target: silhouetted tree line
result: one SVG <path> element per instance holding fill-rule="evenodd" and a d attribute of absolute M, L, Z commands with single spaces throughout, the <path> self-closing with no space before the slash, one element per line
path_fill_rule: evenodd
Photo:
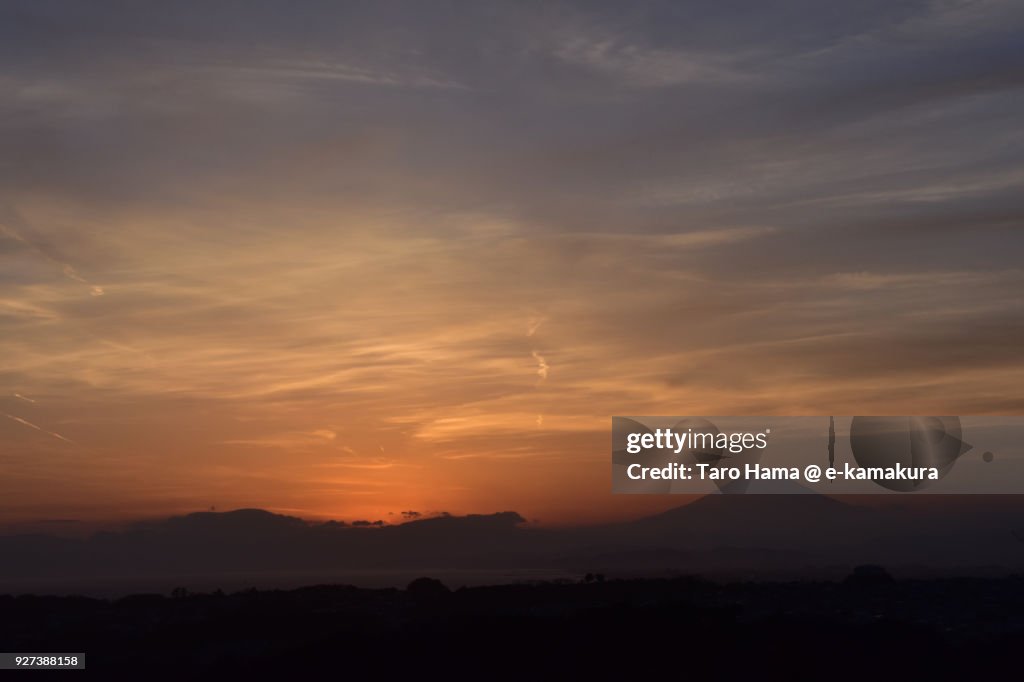
<path fill-rule="evenodd" d="M 363 589 L 347 586 L 316 586 L 293 590 L 197 594 L 178 588 L 169 596 L 146 594 L 110 600 L 75 597 L 0 596 L 0 640 L 7 651 L 85 651 L 88 669 L 102 679 L 220 678 L 300 679 L 309 675 L 384 679 L 414 674 L 456 679 L 636 678 L 642 675 L 682 674 L 720 679 L 756 677 L 817 680 L 914 679 L 975 679 L 998 670 L 1012 671 L 1024 632 L 1024 578 L 896 581 L 878 567 L 866 567 L 844 582 L 739 583 L 718 584 L 691 577 L 659 580 L 606 580 L 594 573 L 577 582 L 523 584 L 451 590 L 435 578 L 418 578 L 405 589 Z"/>

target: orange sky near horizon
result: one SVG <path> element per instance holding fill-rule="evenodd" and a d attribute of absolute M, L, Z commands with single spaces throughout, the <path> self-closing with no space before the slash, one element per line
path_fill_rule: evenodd
<path fill-rule="evenodd" d="M 406 236 L 399 225 L 349 218 L 364 226 L 360 234 L 334 232 L 330 211 L 301 211 L 287 218 L 306 238 L 257 227 L 265 209 L 233 207 L 203 220 L 238 225 L 246 239 L 210 244 L 205 225 L 185 216 L 102 215 L 83 229 L 81 212 L 22 208 L 21 224 L 83 231 L 91 248 L 117 252 L 116 261 L 97 273 L 69 277 L 63 264 L 25 247 L 23 264 L 39 278 L 3 304 L 23 324 L 21 337 L 5 337 L 7 354 L 22 375 L 4 401 L 4 514 L 9 520 L 60 517 L 111 519 L 255 506 L 311 518 L 394 520 L 404 511 L 467 513 L 514 510 L 543 523 L 577 523 L 633 516 L 674 506 L 676 498 L 610 496 L 608 449 L 611 414 L 813 414 L 826 407 L 840 414 L 869 406 L 878 413 L 971 413 L 1015 395 L 1020 376 L 1000 365 L 932 374 L 927 363 L 902 370 L 880 357 L 877 373 L 861 373 L 862 357 L 841 358 L 843 346 L 877 342 L 828 304 L 865 314 L 882 292 L 914 298 L 935 284 L 931 279 L 824 276 L 812 288 L 785 280 L 713 283 L 680 270 L 647 272 L 640 266 L 671 248 L 664 239 L 635 237 L 627 250 L 594 238 L 585 254 L 519 235 L 515 225 L 465 217 L 434 229 L 459 233 L 441 238 Z M 675 247 L 680 258 L 693 258 L 771 235 L 724 232 L 694 238 Z M 732 301 L 748 296 L 780 300 L 769 308 L 702 310 L 708 286 Z M 986 275 L 959 275 L 946 290 L 990 284 Z M 782 308 L 799 330 L 774 326 Z M 630 287 L 606 280 L 627 277 Z M 694 314 L 660 316 L 680 309 Z"/>

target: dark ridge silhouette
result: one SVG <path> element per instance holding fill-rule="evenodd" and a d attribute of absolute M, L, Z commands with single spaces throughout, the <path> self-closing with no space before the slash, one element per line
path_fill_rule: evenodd
<path fill-rule="evenodd" d="M 893 578 L 889 572 L 882 566 L 868 564 L 855 567 L 853 572 L 844 580 L 845 585 L 860 586 L 871 586 L 888 584 L 893 582 Z"/>
<path fill-rule="evenodd" d="M 803 532 L 837 524 L 844 526 L 862 523 L 880 514 L 877 510 L 847 504 L 826 496 L 801 494 L 797 495 L 707 495 L 688 505 L 631 523 L 632 530 L 658 532 L 666 528 L 691 527 L 695 533 L 712 533 L 751 534 Z"/>
<path fill-rule="evenodd" d="M 421 577 L 402 589 L 370 590 L 341 585 L 317 585 L 294 590 L 199 594 L 177 589 L 171 596 L 140 594 L 114 600 L 0 595 L 0 641 L 11 651 L 85 651 L 88 670 L 98 679 L 319 679 L 330 676 L 381 679 L 438 674 L 447 679 L 635 679 L 673 671 L 711 679 L 865 680 L 870 679 L 1005 679 L 1016 664 L 1024 623 L 1024 578 L 919 580 L 878 579 L 885 569 L 857 569 L 847 582 L 748 582 L 721 584 L 694 577 L 652 580 L 609 580 L 596 573 L 574 581 L 450 589 L 434 578 Z"/>
<path fill-rule="evenodd" d="M 213 576 L 234 572 L 250 575 L 313 571 L 342 578 L 345 571 L 530 570 L 638 575 L 696 572 L 723 576 L 835 576 L 835 567 L 874 563 L 889 565 L 902 574 L 980 572 L 1003 575 L 1024 566 L 1024 545 L 1018 540 L 1024 521 L 1020 500 L 964 502 L 928 509 L 926 504 L 871 508 L 818 495 L 712 495 L 667 512 L 629 522 L 570 529 L 547 529 L 528 526 L 517 512 L 417 518 L 397 525 L 359 526 L 335 522 L 315 523 L 258 509 L 200 513 L 133 524 L 123 530 L 98 532 L 88 538 L 61 538 L 38 533 L 0 537 L 0 579 L 8 582 L 50 580 L 50 585 L 104 578 L 158 576 Z"/>
<path fill-rule="evenodd" d="M 444 598 L 450 593 L 450 589 L 439 580 L 427 577 L 421 577 L 410 582 L 406 589 L 409 594 L 420 601 L 425 601 L 438 600 Z"/>

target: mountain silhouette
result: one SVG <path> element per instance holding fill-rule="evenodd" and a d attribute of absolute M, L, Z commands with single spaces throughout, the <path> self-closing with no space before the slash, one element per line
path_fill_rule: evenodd
<path fill-rule="evenodd" d="M 313 571 L 323 574 L 348 571 L 503 570 L 535 569 L 590 572 L 677 571 L 714 575 L 716 571 L 807 571 L 823 567 L 868 563 L 913 567 L 1004 566 L 1008 571 L 1024 563 L 1022 500 L 961 500 L 946 506 L 901 500 L 900 506 L 873 507 L 818 495 L 715 495 L 661 513 L 631 521 L 579 528 L 551 529 L 528 526 L 516 511 L 416 519 L 395 525 L 356 526 L 335 522 L 320 523 L 258 509 L 198 513 L 132 524 L 121 530 L 100 532 L 80 540 L 37 534 L 0 536 L 0 580 L 48 579 L 53 581 L 125 576 L 197 576 L 239 572 L 250 574 Z"/>

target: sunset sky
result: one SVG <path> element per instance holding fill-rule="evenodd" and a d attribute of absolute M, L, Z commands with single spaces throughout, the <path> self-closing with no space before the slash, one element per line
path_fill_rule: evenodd
<path fill-rule="evenodd" d="M 609 451 L 611 415 L 1024 414 L 1024 191 L 1024 6 L 1019 2 L 618 2 L 614 3 L 168 2 L 5 0 L 0 5 L 0 522 L 125 519 L 201 510 L 258 507 L 311 518 L 399 520 L 401 511 L 468 513 L 512 510 L 550 525 L 625 517 L 678 504 L 678 498 L 610 495 Z"/>

